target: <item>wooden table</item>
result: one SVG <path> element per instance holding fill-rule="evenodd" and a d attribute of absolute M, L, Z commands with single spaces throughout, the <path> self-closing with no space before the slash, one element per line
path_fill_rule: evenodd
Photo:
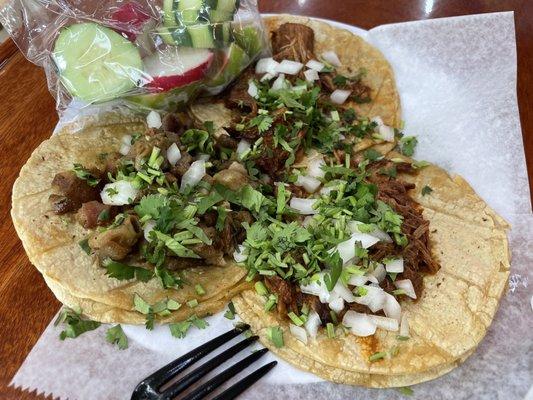
<path fill-rule="evenodd" d="M 31 266 L 15 233 L 9 214 L 11 189 L 21 167 L 36 146 L 49 136 L 57 121 L 54 101 L 48 92 L 43 70 L 27 62 L 10 40 L 0 46 L 0 137 L 2 142 L 0 193 L 1 214 L 0 223 L 0 350 L 0 399 L 43 399 L 44 397 L 8 388 L 7 385 L 49 322 L 60 306 L 44 283 L 38 272 Z M 368 29 L 381 24 L 414 20 L 510 10 L 515 12 L 518 53 L 518 95 L 524 142 L 531 188 L 533 193 L 533 78 L 533 67 L 527 63 L 533 59 L 533 0 L 503 0 L 496 1 L 480 0 L 327 0 L 260 0 L 261 12 L 288 13 L 321 17 L 336 20 Z"/>

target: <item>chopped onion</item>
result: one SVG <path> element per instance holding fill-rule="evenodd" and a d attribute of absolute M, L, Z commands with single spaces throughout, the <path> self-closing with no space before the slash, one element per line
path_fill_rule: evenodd
<path fill-rule="evenodd" d="M 336 89 L 335 91 L 331 93 L 330 98 L 333 103 L 338 104 L 342 104 L 347 100 L 351 93 L 352 92 L 348 90 Z"/>
<path fill-rule="evenodd" d="M 308 165 L 308 175 L 315 178 L 322 178 L 325 176 L 325 172 L 322 168 L 325 164 L 325 162 L 322 156 L 323 155 L 319 155 L 310 159 Z"/>
<path fill-rule="evenodd" d="M 258 60 L 256 64 L 255 72 L 258 74 L 267 73 L 274 75 L 276 74 L 276 70 L 279 63 L 276 61 L 271 57 L 269 58 L 263 58 Z"/>
<path fill-rule="evenodd" d="M 322 63 L 316 60 L 312 59 L 313 60 L 309 60 L 306 64 L 306 67 L 317 72 L 321 72 L 324 68 L 326 66 Z"/>
<path fill-rule="evenodd" d="M 311 338 L 315 338 L 317 334 L 319 326 L 321 325 L 321 321 L 319 316 L 317 312 L 313 310 L 311 310 L 308 316 L 307 320 L 304 325 L 307 332 Z"/>
<path fill-rule="evenodd" d="M 313 221 L 313 216 L 306 216 L 302 222 L 302 226 L 305 228 L 307 228 Z"/>
<path fill-rule="evenodd" d="M 379 282 L 377 278 L 373 275 L 369 274 L 368 276 L 367 274 L 368 281 L 378 286 L 379 286 Z"/>
<path fill-rule="evenodd" d="M 182 177 L 180 188 L 180 191 L 183 192 L 188 185 L 193 187 L 200 182 L 206 173 L 205 162 L 204 160 L 198 160 L 193 162 L 189 168 Z"/>
<path fill-rule="evenodd" d="M 247 92 L 251 97 L 256 98 L 258 97 L 259 91 L 256 85 L 253 80 L 250 80 L 248 83 L 248 88 Z"/>
<path fill-rule="evenodd" d="M 394 137 L 394 129 L 391 127 L 386 125 L 382 125 L 378 127 L 378 132 L 382 139 L 389 142 L 393 142 L 395 140 Z"/>
<path fill-rule="evenodd" d="M 398 320 L 391 318 L 380 316 L 375 315 L 371 315 L 370 317 L 373 322 L 380 328 L 389 331 L 398 331 L 399 327 Z"/>
<path fill-rule="evenodd" d="M 401 316 L 401 307 L 400 305 L 394 296 L 385 292 L 385 302 L 383 306 L 383 310 L 386 316 L 390 318 L 393 318 L 399 320 Z"/>
<path fill-rule="evenodd" d="M 128 144 L 122 143 L 120 148 L 119 151 L 120 154 L 125 156 L 126 155 L 128 154 L 131 148 L 131 145 Z"/>
<path fill-rule="evenodd" d="M 404 279 L 402 280 L 398 280 L 394 281 L 394 285 L 399 289 L 403 290 L 407 296 L 413 299 L 417 299 L 417 296 L 413 285 L 411 280 L 409 279 Z"/>
<path fill-rule="evenodd" d="M 362 233 L 354 233 L 349 239 L 338 244 L 336 248 L 339 252 L 339 254 L 344 264 L 346 264 L 355 257 L 355 243 L 360 242 L 362 247 L 366 249 L 370 247 L 380 240 L 368 234 Z"/>
<path fill-rule="evenodd" d="M 157 223 L 153 220 L 150 220 L 146 222 L 143 230 L 144 234 L 144 238 L 149 242 L 153 241 L 152 240 L 151 236 L 150 238 L 150 233 L 154 228 L 156 224 Z"/>
<path fill-rule="evenodd" d="M 162 125 L 162 121 L 160 116 L 158 112 L 153 111 L 149 111 L 151 112 L 147 115 L 146 121 L 149 129 L 150 128 L 160 128 Z"/>
<path fill-rule="evenodd" d="M 354 302 L 356 298 L 350 290 L 341 283 L 337 282 L 333 289 L 332 293 L 334 293 L 344 300 L 349 303 L 353 303 Z"/>
<path fill-rule="evenodd" d="M 352 275 L 348 281 L 348 284 L 355 286 L 363 286 L 368 281 L 368 277 L 363 275 Z"/>
<path fill-rule="evenodd" d="M 113 205 L 117 206 L 129 204 L 137 197 L 139 190 L 133 186 L 132 182 L 124 180 L 118 180 L 118 181 L 106 184 L 100 194 L 102 199 L 103 204 L 109 205 Z"/>
<path fill-rule="evenodd" d="M 246 260 L 248 257 L 248 255 L 246 253 L 246 249 L 244 245 L 238 245 L 236 250 L 234 251 L 233 256 L 235 262 L 240 263 L 246 261 Z"/>
<path fill-rule="evenodd" d="M 199 160 L 208 161 L 210 159 L 210 155 L 208 154 L 201 154 L 203 153 L 199 154 L 198 153 L 197 157 Z"/>
<path fill-rule="evenodd" d="M 386 275 L 387 272 L 385 268 L 382 264 L 378 264 L 376 267 L 370 274 L 371 275 L 375 277 L 377 279 L 378 283 L 380 283 L 385 279 Z"/>
<path fill-rule="evenodd" d="M 376 226 L 372 231 L 367 233 L 377 238 L 381 241 L 389 243 L 392 243 L 392 240 L 390 236 L 385 232 L 380 229 Z M 353 233 L 357 232 L 362 233 L 359 228 L 358 225 L 364 224 L 362 222 L 358 221 L 349 221 L 348 223 L 348 227 L 352 233 Z"/>
<path fill-rule="evenodd" d="M 132 136 L 130 135 L 124 135 L 121 140 L 122 143 L 124 144 L 131 145 L 132 140 Z"/>
<path fill-rule="evenodd" d="M 404 312 L 402 316 L 400 324 L 400 328 L 399 335 L 405 337 L 409 337 L 410 335 L 409 323 L 408 318 L 408 313 L 406 312 Z"/>
<path fill-rule="evenodd" d="M 297 186 L 301 186 L 302 187 L 309 193 L 314 193 L 318 188 L 321 184 L 321 182 L 315 178 L 310 176 L 302 175 L 298 175 L 297 179 L 295 183 Z"/>
<path fill-rule="evenodd" d="M 372 120 L 369 121 L 376 123 L 378 127 L 384 125 L 383 121 L 380 116 L 376 116 L 370 119 Z"/>
<path fill-rule="evenodd" d="M 367 314 L 359 313 L 352 310 L 348 310 L 343 317 L 342 324 L 349 328 L 351 332 L 357 336 L 366 337 L 374 334 L 377 326 Z"/>
<path fill-rule="evenodd" d="M 356 297 L 355 302 L 359 304 L 366 305 L 372 312 L 376 312 L 383 309 L 384 305 L 386 301 L 386 297 L 387 293 L 385 292 L 380 287 L 368 286 L 363 286 L 367 291 L 366 295 L 360 297 Z"/>
<path fill-rule="evenodd" d="M 309 70 L 304 71 L 304 76 L 307 82 L 313 82 L 319 80 L 319 76 L 317 71 L 312 69 L 307 69 Z"/>
<path fill-rule="evenodd" d="M 276 80 L 273 83 L 271 87 L 274 90 L 278 90 L 283 89 L 286 85 L 285 79 L 285 75 L 284 74 L 280 74 Z"/>
<path fill-rule="evenodd" d="M 281 73 L 292 75 L 294 75 L 298 74 L 303 67 L 303 64 L 295 61 L 285 59 L 285 60 L 280 61 L 282 62 L 277 66 L 276 71 L 276 72 Z"/>
<path fill-rule="evenodd" d="M 172 143 L 167 150 L 167 158 L 169 162 L 172 166 L 175 166 L 177 162 L 181 159 L 181 153 L 179 148 L 176 143 Z"/>
<path fill-rule="evenodd" d="M 268 81 L 269 81 L 275 77 L 275 75 L 267 72 L 267 73 L 264 74 L 260 79 L 261 82 Z"/>
<path fill-rule="evenodd" d="M 238 157 L 241 158 L 249 149 L 250 151 L 251 146 L 250 142 L 247 141 L 243 139 L 238 144 L 236 152 Z"/>
<path fill-rule="evenodd" d="M 331 310 L 335 311 L 337 313 L 341 312 L 343 310 L 344 306 L 344 301 L 342 297 L 338 297 L 328 303 Z"/>
<path fill-rule="evenodd" d="M 290 201 L 289 206 L 297 211 L 301 214 L 306 215 L 313 215 L 318 213 L 317 209 L 313 209 L 313 205 L 316 203 L 317 199 L 300 198 L 296 197 L 292 197 Z"/>
<path fill-rule="evenodd" d="M 289 327 L 289 329 L 292 335 L 302 342 L 302 343 L 307 344 L 307 333 L 305 329 L 301 327 L 295 325 L 291 323 Z"/>
<path fill-rule="evenodd" d="M 334 51 L 327 51 L 322 54 L 322 58 L 330 64 L 334 66 L 339 67 L 342 65 L 337 55 Z"/>
<path fill-rule="evenodd" d="M 330 299 L 331 295 L 324 283 L 322 277 L 319 281 L 315 281 L 310 283 L 306 285 L 300 285 L 300 289 L 302 293 L 310 294 L 319 297 L 319 300 L 323 303 L 327 303 Z"/>
<path fill-rule="evenodd" d="M 385 261 L 385 267 L 387 272 L 390 273 L 402 273 L 404 270 L 404 261 L 402 256 L 398 258 Z"/>

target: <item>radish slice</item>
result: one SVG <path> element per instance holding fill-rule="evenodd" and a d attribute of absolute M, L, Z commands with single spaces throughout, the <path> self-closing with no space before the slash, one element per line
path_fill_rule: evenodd
<path fill-rule="evenodd" d="M 255 70 L 256 74 L 271 73 L 269 74 L 276 75 L 277 73 L 277 68 L 279 64 L 279 63 L 272 58 L 268 58 L 264 58 L 260 59 L 257 61 Z"/>
<path fill-rule="evenodd" d="M 309 193 L 314 193 L 318 188 L 321 184 L 321 182 L 315 178 L 308 176 L 300 175 L 299 174 L 295 183 L 297 186 L 301 186 L 302 187 Z"/>
<path fill-rule="evenodd" d="M 242 158 L 243 155 L 250 150 L 251 146 L 251 144 L 247 141 L 243 139 L 239 142 L 236 152 L 239 158 Z"/>
<path fill-rule="evenodd" d="M 162 121 L 160 115 L 155 111 L 149 111 L 151 112 L 147 115 L 146 120 L 148 128 L 154 128 L 159 129 L 162 125 Z"/>
<path fill-rule="evenodd" d="M 325 66 L 326 65 L 316 60 L 312 59 L 313 60 L 309 60 L 306 64 L 306 67 L 317 72 L 321 72 L 324 68 Z"/>
<path fill-rule="evenodd" d="M 338 104 L 342 104 L 347 100 L 351 93 L 351 91 L 347 90 L 336 89 L 335 91 L 331 93 L 330 98 L 333 103 Z"/>
<path fill-rule="evenodd" d="M 169 162 L 172 166 L 175 166 L 177 162 L 181 159 L 181 153 L 176 143 L 172 143 L 167 150 L 167 158 Z"/>
<path fill-rule="evenodd" d="M 319 76 L 317 71 L 310 69 L 305 71 L 304 72 L 304 76 L 307 82 L 313 82 L 319 80 Z"/>
<path fill-rule="evenodd" d="M 294 209 L 301 214 L 306 215 L 313 215 L 319 212 L 315 209 L 313 207 L 317 200 L 316 199 L 312 199 L 293 197 L 290 201 L 289 206 Z"/>
<path fill-rule="evenodd" d="M 248 257 L 246 249 L 244 245 L 238 245 L 236 250 L 234 251 L 233 255 L 235 262 L 240 263 L 245 262 Z"/>
<path fill-rule="evenodd" d="M 139 190 L 132 185 L 131 181 L 119 180 L 118 181 L 106 184 L 100 194 L 103 204 L 110 205 L 120 206 L 121 205 L 131 204 L 138 194 Z"/>
<path fill-rule="evenodd" d="M 372 312 L 376 312 L 383 309 L 384 305 L 386 301 L 386 297 L 387 293 L 383 291 L 380 287 L 368 286 L 362 286 L 367 290 L 367 294 L 360 297 L 356 297 L 355 302 L 359 304 L 366 305 Z"/>
<path fill-rule="evenodd" d="M 399 335 L 403 337 L 410 337 L 410 333 L 408 317 L 408 312 L 404 312 L 401 319 Z"/>
<path fill-rule="evenodd" d="M 330 64 L 334 66 L 339 67 L 342 65 L 337 55 L 334 51 L 327 51 L 322 54 L 322 58 Z"/>
<path fill-rule="evenodd" d="M 144 237 L 147 240 L 145 241 L 151 242 L 152 240 L 151 236 L 150 238 L 150 233 L 154 228 L 156 224 L 156 222 L 152 220 L 148 220 L 150 221 L 147 221 L 143 229 Z"/>
<path fill-rule="evenodd" d="M 342 324 L 349 328 L 351 332 L 357 336 L 363 337 L 373 335 L 375 332 L 377 326 L 367 314 L 360 313 L 350 310 L 345 313 L 342 322 Z"/>
<path fill-rule="evenodd" d="M 316 338 L 319 326 L 321 325 L 321 321 L 319 316 L 317 312 L 313 310 L 311 310 L 308 316 L 308 318 L 305 324 L 304 325 L 307 332 L 311 338 Z"/>
<path fill-rule="evenodd" d="M 290 75 L 294 75 L 298 74 L 303 67 L 303 64 L 301 63 L 289 60 L 282 60 L 280 64 L 277 66 L 276 71 L 279 73 L 289 74 Z"/>
<path fill-rule="evenodd" d="M 402 273 L 404 270 L 404 263 L 403 256 L 399 258 L 385 261 L 385 267 L 387 272 L 390 273 Z"/>
<path fill-rule="evenodd" d="M 309 161 L 308 166 L 308 175 L 314 178 L 323 178 L 325 175 L 325 171 L 321 167 L 325 165 L 325 161 L 321 155 L 319 156 L 314 157 Z"/>
<path fill-rule="evenodd" d="M 250 80 L 248 83 L 248 90 L 247 92 L 251 97 L 256 98 L 258 97 L 259 91 L 256 85 L 253 80 Z"/>
<path fill-rule="evenodd" d="M 273 83 L 271 87 L 274 90 L 278 90 L 282 89 L 286 87 L 285 75 L 284 74 L 280 74 L 276 80 Z"/>
<path fill-rule="evenodd" d="M 376 267 L 376 268 L 369 274 L 373 276 L 377 279 L 378 283 L 380 283 L 385 279 L 387 272 L 385 268 L 382 264 L 378 264 Z"/>
<path fill-rule="evenodd" d="M 182 178 L 180 187 L 180 191 L 183 192 L 188 186 L 193 187 L 200 182 L 206 173 L 205 162 L 204 160 L 198 160 L 193 162 L 189 168 L 185 173 Z"/>
<path fill-rule="evenodd" d="M 402 280 L 398 280 L 394 281 L 394 285 L 399 289 L 403 290 L 407 296 L 413 299 L 417 299 L 416 293 L 414 289 L 414 287 L 411 280 L 409 279 L 406 279 Z"/>
<path fill-rule="evenodd" d="M 385 302 L 383 306 L 383 310 L 386 316 L 390 318 L 393 318 L 399 320 L 401 317 L 401 307 L 400 305 L 394 296 L 385 292 Z"/>
<path fill-rule="evenodd" d="M 143 24 L 150 19 L 150 15 L 141 5 L 134 1 L 124 3 L 115 11 L 111 15 L 111 20 L 114 21 L 116 26 L 120 28 L 119 32 L 120 32 L 127 36 L 130 41 L 135 41 L 138 33 L 140 32 Z"/>
<path fill-rule="evenodd" d="M 370 317 L 373 322 L 380 328 L 389 331 L 398 331 L 399 327 L 399 325 L 398 320 L 391 318 L 380 316 L 375 315 L 371 315 Z"/>
<path fill-rule="evenodd" d="M 289 327 L 289 329 L 292 335 L 302 342 L 302 343 L 307 344 L 307 333 L 305 329 L 301 327 L 295 325 L 291 323 Z"/>
<path fill-rule="evenodd" d="M 337 313 L 341 312 L 343 310 L 344 306 L 344 301 L 342 297 L 337 297 L 337 298 L 329 302 L 328 304 L 331 310 L 335 311 Z"/>

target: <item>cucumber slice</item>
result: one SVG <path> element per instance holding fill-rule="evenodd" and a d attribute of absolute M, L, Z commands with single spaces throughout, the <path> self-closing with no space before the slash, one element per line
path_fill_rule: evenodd
<path fill-rule="evenodd" d="M 187 30 L 192 42 L 192 47 L 199 48 L 215 48 L 215 37 L 212 25 L 208 24 L 199 24 L 195 25 L 189 26 Z"/>
<path fill-rule="evenodd" d="M 198 10 L 188 9 L 181 11 L 175 11 L 175 20 L 178 25 L 192 25 L 202 23 L 206 23 L 210 21 Z"/>
<path fill-rule="evenodd" d="M 211 9 L 207 12 L 209 21 L 213 23 L 220 22 L 232 21 L 234 16 L 234 13 L 230 11 Z"/>
<path fill-rule="evenodd" d="M 159 28 L 158 32 L 164 42 L 168 44 L 182 46 L 198 48 L 220 48 L 225 47 L 233 41 L 233 36 L 230 22 L 210 24 L 199 24 L 184 26 Z"/>
<path fill-rule="evenodd" d="M 174 9 L 178 11 L 189 10 L 201 10 L 204 5 L 204 0 L 175 0 L 174 3 Z"/>
<path fill-rule="evenodd" d="M 241 1 L 237 0 L 205 0 L 205 6 L 213 10 L 224 11 L 233 13 L 236 12 L 239 7 Z"/>
<path fill-rule="evenodd" d="M 253 26 L 248 26 L 241 29 L 237 29 L 233 31 L 234 40 L 240 47 L 244 49 L 249 56 L 252 59 L 262 51 L 263 43 L 261 35 L 257 28 Z"/>
<path fill-rule="evenodd" d="M 207 87 L 217 87 L 229 83 L 239 74 L 242 69 L 249 64 L 250 60 L 245 51 L 235 43 L 231 43 L 227 51 L 223 53 L 224 55 L 224 62 L 220 69 L 214 77 L 205 83 Z"/>
<path fill-rule="evenodd" d="M 130 41 L 111 29 L 92 23 L 81 23 L 72 25 L 62 29 L 55 43 L 52 56 L 57 67 L 61 81 L 72 96 L 88 102 L 96 102 L 108 100 L 115 98 L 135 87 L 142 73 L 143 67 L 141 58 L 138 50 Z"/>
<path fill-rule="evenodd" d="M 163 5 L 163 22 L 164 26 L 175 26 L 176 22 L 174 10 L 174 0 L 164 0 Z"/>

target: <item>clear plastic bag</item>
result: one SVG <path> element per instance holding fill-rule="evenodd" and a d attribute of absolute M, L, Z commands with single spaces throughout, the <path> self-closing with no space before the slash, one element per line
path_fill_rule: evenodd
<path fill-rule="evenodd" d="M 269 52 L 256 0 L 8 0 L 0 10 L 0 21 L 23 53 L 29 60 L 45 69 L 49 90 L 56 99 L 57 109 L 61 113 L 74 103 L 78 109 L 97 104 L 117 103 L 148 110 L 173 111 L 200 94 L 218 94 L 260 54 Z"/>

